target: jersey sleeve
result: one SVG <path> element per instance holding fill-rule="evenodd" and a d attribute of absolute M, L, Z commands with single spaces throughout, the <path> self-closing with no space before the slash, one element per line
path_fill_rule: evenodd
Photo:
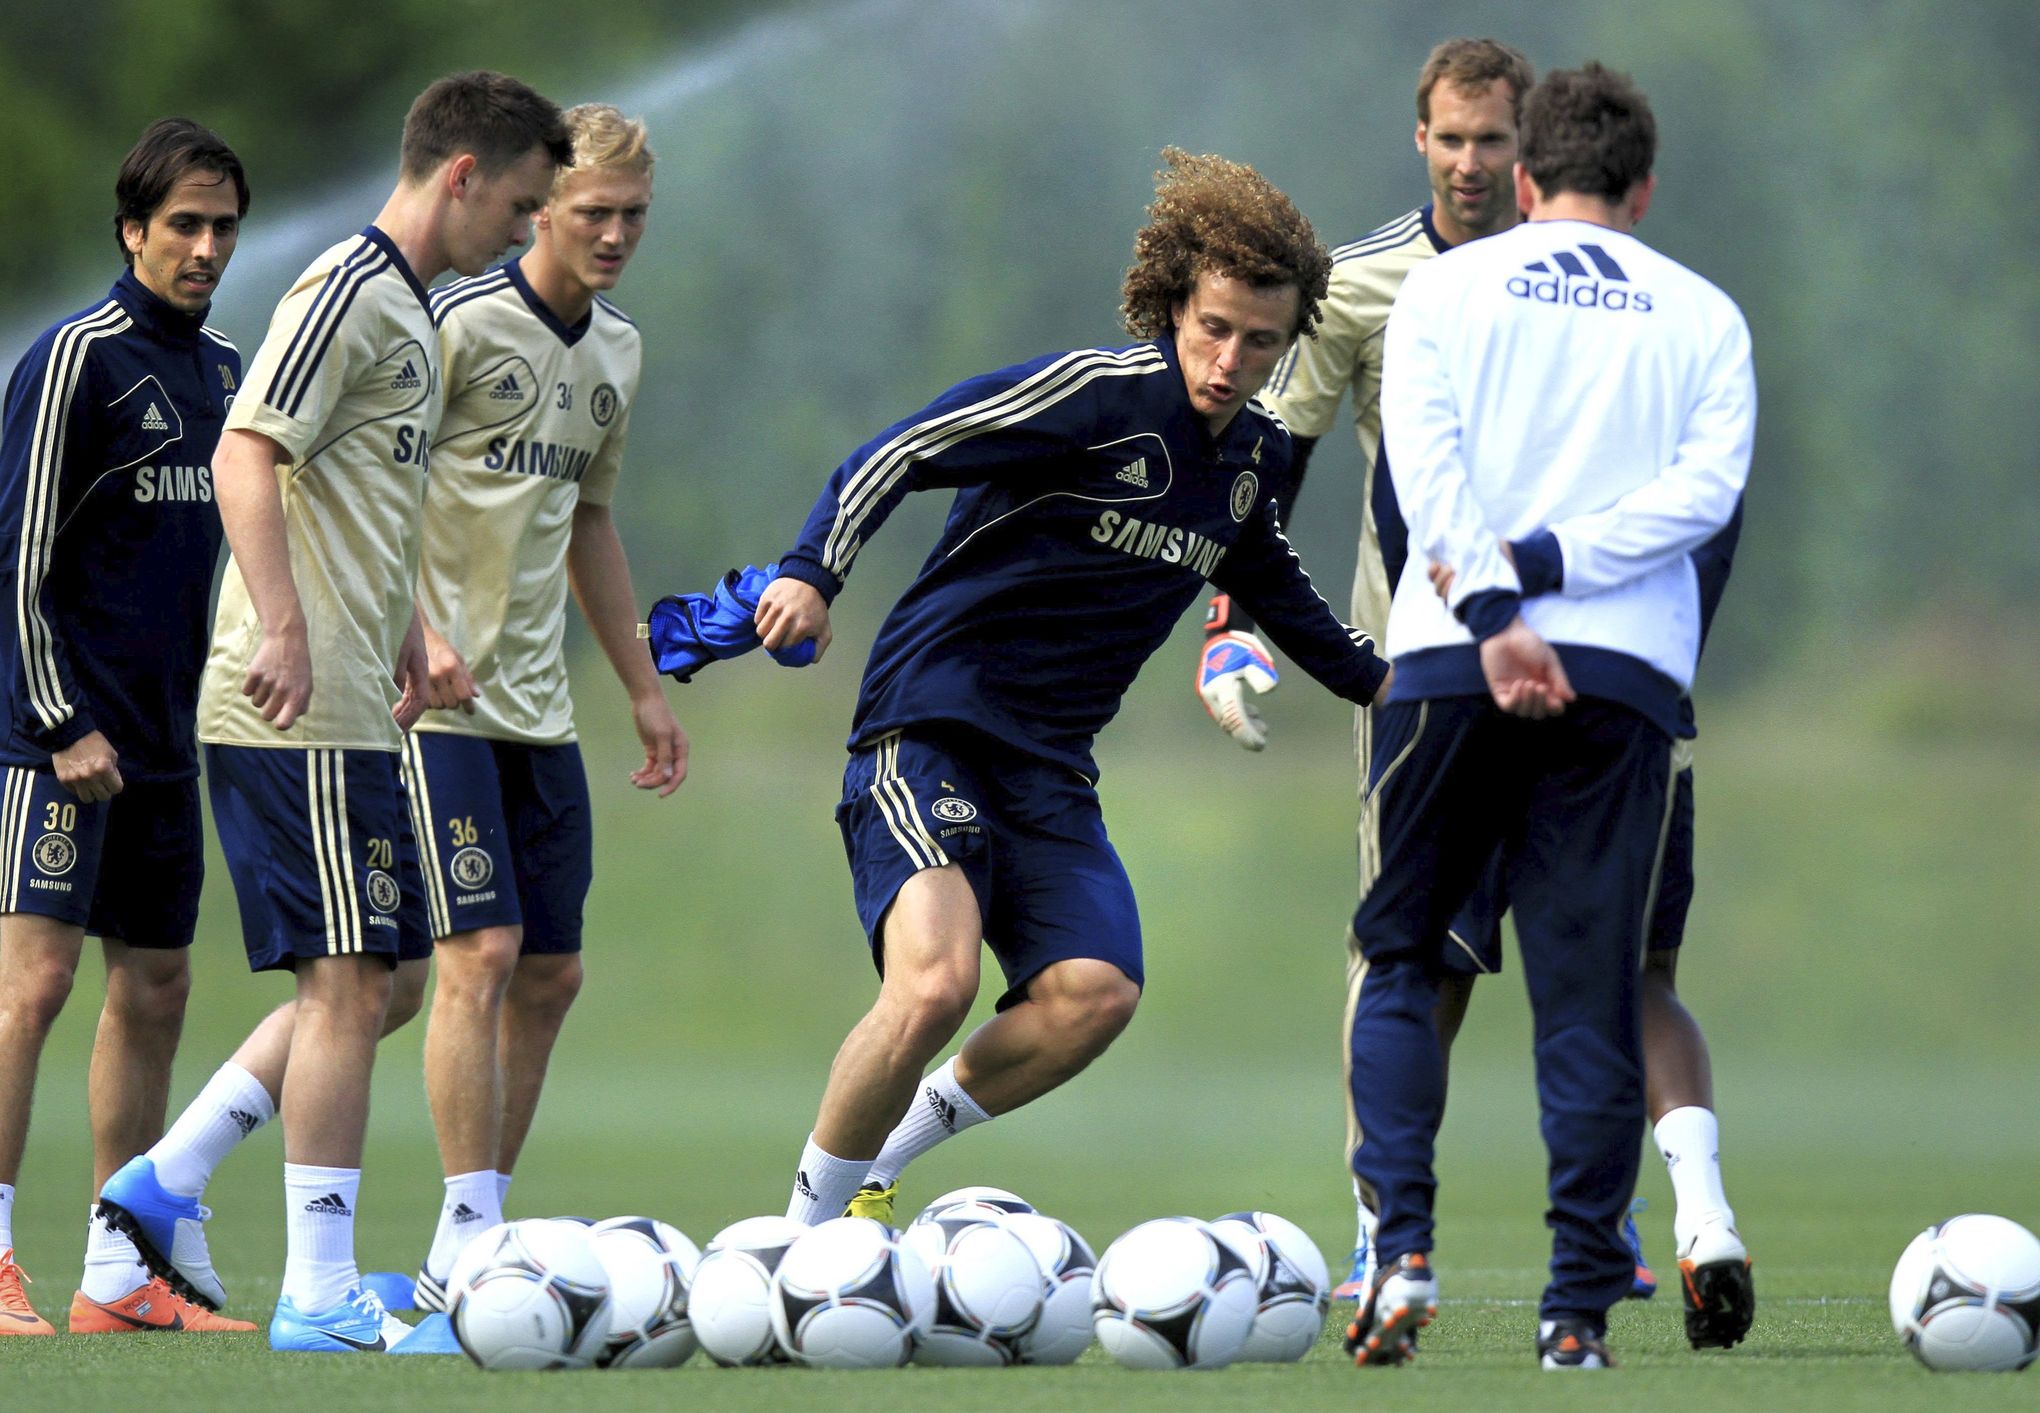
<path fill-rule="evenodd" d="M 1463 429 L 1457 399 L 1445 373 L 1437 332 L 1441 319 L 1428 295 L 1427 270 L 1419 269 L 1405 281 L 1387 325 L 1381 400 L 1383 445 L 1394 448 L 1390 468 L 1395 493 L 1407 530 L 1407 554 L 1455 569 L 1447 605 L 1456 613 L 1474 596 L 1503 595 L 1497 602 L 1511 619 L 1523 586 L 1473 496 L 1462 452 Z"/>
<path fill-rule="evenodd" d="M 1748 329 L 1738 313 L 1724 330 L 1711 356 L 1699 398 L 1685 420 L 1672 462 L 1656 476 L 1602 510 L 1570 518 L 1547 527 L 1556 540 L 1562 563 L 1562 593 L 1571 596 L 1589 595 L 1634 580 L 1692 552 L 1718 535 L 1736 515 L 1747 479 L 1754 438 L 1756 392 Z"/>
<path fill-rule="evenodd" d="M 67 644 L 53 626 L 55 615 L 48 582 L 62 509 L 81 489 L 70 468 L 83 465 L 88 485 L 95 441 L 90 413 L 95 401 L 91 368 L 81 332 L 68 327 L 38 342 L 18 366 L 9 384 L 0 441 L 0 545 L 13 550 L 15 656 L 12 709 L 14 733 L 54 754 L 97 729 L 74 673 Z"/>
<path fill-rule="evenodd" d="M 1083 445 L 1095 418 L 1095 400 L 1085 392 L 1100 378 L 1151 375 L 1168 367 L 1151 345 L 1122 351 L 1084 350 L 984 375 L 955 386 L 923 410 L 887 428 L 837 467 L 811 512 L 793 549 L 781 558 L 781 574 L 813 585 L 831 602 L 841 588 L 859 550 L 910 491 L 981 484 L 1020 472 L 1065 448 Z"/>
<path fill-rule="evenodd" d="M 1343 624 L 1315 588 L 1279 526 L 1274 500 L 1265 497 L 1242 528 L 1240 536 L 1210 582 L 1245 607 L 1263 632 L 1312 677 L 1339 696 L 1360 703 L 1371 702 L 1389 668 L 1367 633 Z"/>
<path fill-rule="evenodd" d="M 373 354 L 357 306 L 366 295 L 361 286 L 366 277 L 343 262 L 320 279 L 305 281 L 291 291 L 277 307 L 264 340 L 248 368 L 243 391 L 229 410 L 225 427 L 259 432 L 277 442 L 296 463 L 306 459 L 334 406 Z"/>

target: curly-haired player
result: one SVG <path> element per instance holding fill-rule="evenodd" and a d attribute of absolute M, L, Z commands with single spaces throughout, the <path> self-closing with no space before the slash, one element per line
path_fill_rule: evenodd
<path fill-rule="evenodd" d="M 1249 167 L 1169 149 L 1125 285 L 1124 322 L 1144 343 L 1055 354 L 965 381 L 864 445 L 836 470 L 759 606 L 755 623 L 767 648 L 830 642 L 829 608 L 862 546 L 910 490 L 955 490 L 945 533 L 878 633 L 859 696 L 839 817 L 861 921 L 882 979 L 877 1002 L 842 1044 L 795 1180 L 789 1215 L 814 1222 L 846 1211 L 888 1218 L 900 1171 L 938 1141 L 1037 1098 L 1082 1071 L 1129 1023 L 1144 979 L 1134 894 L 1100 819 L 1091 744 L 1134 677 L 1208 581 L 1238 597 L 1303 668 L 1347 700 L 1370 701 L 1388 673 L 1366 636 L 1344 626 L 1311 586 L 1278 528 L 1266 488 L 1291 457 L 1288 432 L 1251 401 L 1296 337 L 1314 323 L 1330 259 L 1296 208 Z M 931 1074 L 922 1074 L 956 1034 L 978 993 L 981 938 L 1005 973 L 997 1013 Z"/>

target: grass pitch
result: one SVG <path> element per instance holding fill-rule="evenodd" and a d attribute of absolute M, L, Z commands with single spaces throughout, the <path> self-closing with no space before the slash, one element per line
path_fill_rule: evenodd
<path fill-rule="evenodd" d="M 1303 1364 L 1170 1377 L 1119 1370 L 1095 1350 L 1074 1369 L 826 1374 L 792 1369 L 486 1376 L 460 1360 L 274 1356 L 259 1336 L 0 1339 L 0 1410 L 108 1409 L 145 1397 L 183 1409 L 594 1408 L 835 1409 L 1342 1408 L 1387 1395 L 1448 1407 L 2032 1408 L 2035 1376 L 1930 1376 L 1898 1348 L 1883 1306 L 1890 1266 L 1914 1232 L 1959 1210 L 1991 1210 L 2040 1225 L 2040 1140 L 2023 1078 L 2040 1058 L 2029 1020 L 2040 977 L 2024 886 L 2040 824 L 2040 761 L 1996 734 L 1889 732 L 1841 710 L 1755 700 L 1702 715 L 1699 895 L 1680 983 L 1714 1046 L 1728 1188 L 1757 1263 L 1759 1323 L 1743 1349 L 1699 1355 L 1685 1348 L 1675 1289 L 1616 1310 L 1609 1338 L 1622 1368 L 1594 1379 L 1541 1376 L 1530 1349 L 1546 1244 L 1525 1006 L 1515 978 L 1484 983 L 1459 1049 L 1439 1163 L 1442 1314 L 1412 1369 L 1356 1372 L 1339 1357 L 1334 1326 Z M 582 714 L 600 821 L 587 991 L 569 1026 L 509 1204 L 513 1214 L 656 1214 L 702 1241 L 736 1217 L 778 1210 L 831 1053 L 872 992 L 832 820 L 854 662 L 798 679 L 746 661 L 679 697 L 697 752 L 692 780 L 663 806 L 620 787 L 630 750 L 610 730 L 599 676 L 587 675 Z M 1338 1268 L 1352 1220 L 1339 1158 L 1341 934 L 1352 900 L 1351 790 L 1345 712 L 1298 680 L 1270 705 L 1276 745 L 1250 758 L 1212 732 L 1173 674 L 1139 687 L 1102 753 L 1107 816 L 1142 900 L 1151 981 L 1141 1015 L 1116 1049 L 1062 1093 L 934 1152 L 909 1174 L 906 1206 L 970 1181 L 1007 1185 L 1078 1226 L 1099 1248 L 1144 1217 L 1264 1206 L 1302 1223 Z M 46 1056 L 14 1228 L 39 1309 L 61 1319 L 82 1255 L 89 1161 L 83 1098 L 99 979 L 90 961 Z M 387 1042 L 379 1064 L 358 1238 L 365 1267 L 413 1269 L 430 1238 L 440 1189 L 413 1028 Z M 210 1192 L 214 1254 L 239 1316 L 266 1321 L 282 1265 L 275 1127 L 229 1158 Z M 242 970 L 224 869 L 214 869 L 173 1103 L 183 1103 L 283 988 Z M 1645 1153 L 1643 1229 L 1660 1272 L 1670 1269 L 1670 1192 L 1660 1162 Z"/>

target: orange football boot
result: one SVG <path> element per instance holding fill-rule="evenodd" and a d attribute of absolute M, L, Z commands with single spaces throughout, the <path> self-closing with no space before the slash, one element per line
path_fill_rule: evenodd
<path fill-rule="evenodd" d="M 243 1333 L 256 1331 L 254 1323 L 232 1319 L 213 1313 L 177 1294 L 162 1279 L 152 1278 L 115 1302 L 96 1302 L 79 1290 L 74 1296 L 70 1309 L 68 1327 L 71 1334 L 98 1334 L 149 1331 L 211 1333 Z"/>
<path fill-rule="evenodd" d="M 13 1248 L 0 1249 L 0 1336 L 17 1335 L 54 1335 L 54 1328 L 35 1312 L 26 1295 L 24 1287 L 31 1280 L 13 1260 Z"/>

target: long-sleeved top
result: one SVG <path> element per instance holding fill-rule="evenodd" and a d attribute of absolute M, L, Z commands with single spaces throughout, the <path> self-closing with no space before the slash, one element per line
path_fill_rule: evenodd
<path fill-rule="evenodd" d="M 937 546 L 883 624 L 866 667 L 850 739 L 852 747 L 914 723 L 953 722 L 1096 779 L 1091 746 L 1139 670 L 1208 581 L 1245 605 L 1279 647 L 1328 689 L 1353 701 L 1369 701 L 1387 670 L 1367 636 L 1342 624 L 1311 584 L 1278 525 L 1266 485 L 1288 465 L 1291 440 L 1279 421 L 1251 402 L 1215 438 L 1190 401 L 1171 337 L 1146 343 L 1055 354 L 965 381 L 861 447 L 834 472 L 780 571 L 835 598 L 861 546 L 911 489 L 955 488 L 958 492 Z"/>

